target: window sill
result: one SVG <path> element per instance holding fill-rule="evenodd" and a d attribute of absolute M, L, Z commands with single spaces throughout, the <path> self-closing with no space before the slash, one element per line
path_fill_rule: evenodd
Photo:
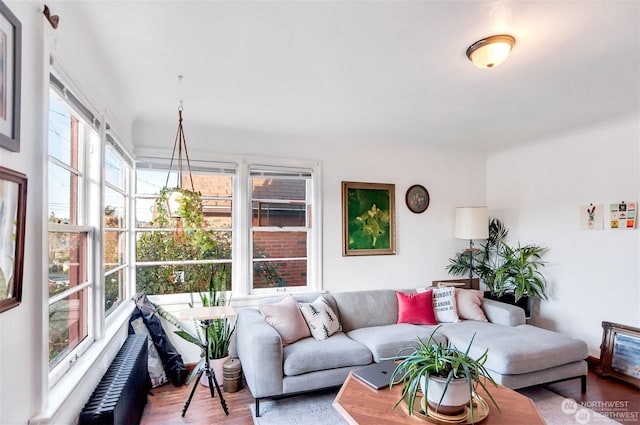
<path fill-rule="evenodd" d="M 286 291 L 274 292 L 262 292 L 255 294 L 239 296 L 231 296 L 230 305 L 235 308 L 257 307 L 262 300 L 272 298 L 282 297 L 288 294 L 300 295 L 326 293 L 326 290 L 314 290 L 306 287 L 300 290 L 290 289 Z M 174 313 L 181 309 L 177 307 L 187 306 L 191 301 L 191 296 L 187 293 L 181 294 L 159 295 L 152 295 L 148 296 L 149 300 L 155 305 L 160 305 Z M 197 294 L 194 294 L 193 300 L 195 304 L 199 304 L 200 300 Z"/>
<path fill-rule="evenodd" d="M 128 329 L 128 321 L 135 307 L 134 302 L 127 302 L 120 308 L 112 313 L 108 318 L 104 337 L 94 342 L 65 374 L 48 392 L 48 401 L 45 412 L 29 420 L 29 424 L 63 423 L 73 423 L 77 421 L 77 417 L 127 337 Z"/>

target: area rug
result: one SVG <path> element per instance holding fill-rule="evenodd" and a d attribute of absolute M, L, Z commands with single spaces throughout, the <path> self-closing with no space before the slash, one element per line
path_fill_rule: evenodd
<path fill-rule="evenodd" d="M 255 418 L 255 407 L 252 403 L 250 407 L 255 425 L 342 425 L 348 423 L 339 416 L 336 410 L 331 406 L 339 389 L 333 389 L 275 400 L 264 400 L 260 402 L 260 418 Z M 517 391 L 533 400 L 540 413 L 548 425 L 611 425 L 619 423 L 597 413 L 542 387 L 534 387 Z"/>

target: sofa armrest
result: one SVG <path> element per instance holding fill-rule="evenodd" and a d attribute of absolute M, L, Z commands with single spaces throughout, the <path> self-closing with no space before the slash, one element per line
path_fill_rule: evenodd
<path fill-rule="evenodd" d="M 241 363 L 246 382 L 254 398 L 271 396 L 281 394 L 283 390 L 283 348 L 280 336 L 274 328 L 266 322 L 259 311 L 251 308 L 239 310 L 236 325 L 236 338 L 237 350 Z"/>
<path fill-rule="evenodd" d="M 482 299 L 482 308 L 488 320 L 493 323 L 508 326 L 518 326 L 526 323 L 524 310 L 520 307 L 490 299 Z"/>

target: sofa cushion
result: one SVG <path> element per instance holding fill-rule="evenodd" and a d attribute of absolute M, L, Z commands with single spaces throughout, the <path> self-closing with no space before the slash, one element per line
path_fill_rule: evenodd
<path fill-rule="evenodd" d="M 332 294 L 338 306 L 338 313 L 342 327 L 345 332 L 360 328 L 371 326 L 376 326 L 396 324 L 398 315 L 398 308 L 395 290 L 368 290 L 366 291 L 359 291 L 336 293 Z"/>
<path fill-rule="evenodd" d="M 398 318 L 397 323 L 408 323 L 415 324 L 434 325 L 438 323 L 435 317 L 433 305 L 433 290 L 429 290 L 425 292 L 415 294 L 411 294 L 400 292 L 396 293 L 398 304 Z"/>
<path fill-rule="evenodd" d="M 307 338 L 300 340 L 293 344 L 284 347 L 283 352 L 284 361 L 283 366 L 284 374 L 288 376 L 297 375 L 310 372 L 343 367 L 365 365 L 372 363 L 372 356 L 370 351 L 363 345 L 349 338 L 342 332 L 338 332 L 322 342 L 312 338 Z"/>
<path fill-rule="evenodd" d="M 298 303 L 303 316 L 313 337 L 318 340 L 325 340 L 335 333 L 341 330 L 341 326 L 336 314 L 323 296 L 319 296 L 313 303 Z"/>
<path fill-rule="evenodd" d="M 464 289 L 456 288 L 455 293 L 455 301 L 458 315 L 460 319 L 464 319 L 480 321 L 488 321 L 481 307 L 484 294 L 482 291 L 473 289 Z"/>
<path fill-rule="evenodd" d="M 400 350 L 410 347 L 412 343 L 419 338 L 426 342 L 433 331 L 437 326 L 423 326 L 408 324 L 395 324 L 393 325 L 367 327 L 353 330 L 347 333 L 349 337 L 365 346 L 371 351 L 375 362 L 379 362 L 383 359 L 395 356 L 399 354 Z M 446 338 L 439 331 L 434 337 L 437 341 L 446 342 Z"/>
<path fill-rule="evenodd" d="M 310 337 L 310 333 L 309 329 L 296 300 L 292 295 L 288 295 L 278 302 L 270 304 L 260 304 L 259 309 L 266 321 L 280 334 L 283 345 L 288 345 L 302 338 Z"/>
<path fill-rule="evenodd" d="M 466 349 L 471 338 L 476 334 L 470 351 L 470 356 L 479 357 L 488 348 L 488 357 L 485 365 L 488 369 L 503 374 L 522 374 L 550 368 L 582 360 L 588 357 L 588 348 L 584 342 L 559 333 L 528 325 L 522 325 L 513 327 L 493 324 L 488 322 L 465 321 L 455 324 L 444 324 L 441 330 L 453 345 L 460 349 Z"/>

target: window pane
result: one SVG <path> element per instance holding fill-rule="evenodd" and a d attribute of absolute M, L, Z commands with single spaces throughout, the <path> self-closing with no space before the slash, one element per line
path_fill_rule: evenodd
<path fill-rule="evenodd" d="M 124 299 L 127 277 L 127 269 L 124 268 L 105 275 L 105 313 L 119 304 Z"/>
<path fill-rule="evenodd" d="M 227 259 L 231 258 L 231 231 L 217 231 L 202 229 L 194 231 L 189 229 L 181 229 L 174 231 L 146 231 L 137 233 L 137 244 L 136 261 L 140 262 L 147 261 L 174 261 L 197 260 Z"/>
<path fill-rule="evenodd" d="M 49 128 L 48 151 L 49 155 L 68 165 L 71 165 L 72 155 L 72 149 L 71 145 L 72 135 L 72 130 L 77 138 L 77 121 L 71 115 L 69 111 L 53 92 L 50 98 L 49 123 Z"/>
<path fill-rule="evenodd" d="M 275 261 L 263 260 L 261 261 L 254 261 L 253 270 L 253 289 L 263 288 L 284 287 L 307 286 L 307 260 L 281 260 Z"/>
<path fill-rule="evenodd" d="M 285 200 L 290 200 L 305 201 L 306 197 L 306 179 L 296 179 L 292 178 L 286 179 L 267 179 L 254 177 L 252 180 L 252 199 Z"/>
<path fill-rule="evenodd" d="M 127 235 L 127 231 L 104 231 L 104 271 L 106 272 L 126 263 Z"/>
<path fill-rule="evenodd" d="M 56 365 L 88 335 L 87 316 L 88 318 L 88 292 L 86 288 L 50 305 L 49 306 L 49 365 L 50 369 Z"/>
<path fill-rule="evenodd" d="M 231 262 L 222 264 L 196 264 L 173 266 L 168 265 L 152 266 L 145 266 L 141 265 L 136 268 L 136 291 L 145 291 L 148 295 L 158 294 L 166 294 L 196 292 L 208 292 L 209 283 L 212 276 L 218 287 L 222 288 L 226 287 L 226 290 L 231 290 Z"/>
<path fill-rule="evenodd" d="M 226 197 L 230 198 L 232 195 L 232 185 L 233 181 L 232 176 L 226 175 L 216 175 L 200 173 L 192 173 L 194 189 L 201 192 L 204 197 L 211 196 L 222 197 Z M 190 188 L 191 184 L 188 178 L 188 173 L 183 176 L 183 187 Z"/>
<path fill-rule="evenodd" d="M 307 282 L 307 232 L 254 232 L 253 237 L 254 244 L 253 255 L 253 278 L 254 288 L 293 286 L 304 286 Z M 303 258 L 303 260 L 280 260 L 287 258 Z M 272 261 L 265 261 L 261 259 L 276 259 Z"/>
<path fill-rule="evenodd" d="M 105 181 L 122 190 L 125 191 L 127 187 L 127 174 L 128 168 L 120 156 L 116 152 L 112 146 L 107 145 L 105 148 L 104 169 L 105 175 Z"/>
<path fill-rule="evenodd" d="M 136 227 L 152 227 L 153 225 L 152 221 L 154 216 L 155 208 L 155 199 L 138 198 L 136 201 Z"/>
<path fill-rule="evenodd" d="M 110 228 L 123 228 L 127 227 L 126 224 L 125 208 L 126 198 L 125 196 L 111 189 L 104 187 L 105 205 L 104 217 L 105 221 L 105 227 Z"/>
<path fill-rule="evenodd" d="M 165 185 L 167 174 L 167 170 L 159 170 L 137 169 L 136 172 L 136 193 L 140 195 L 151 195 L 158 194 Z"/>
<path fill-rule="evenodd" d="M 203 211 L 207 226 L 217 228 L 227 228 L 231 229 L 232 225 L 232 203 L 230 200 L 208 199 L 203 199 Z"/>
<path fill-rule="evenodd" d="M 296 202 L 278 203 L 254 201 L 252 204 L 253 217 L 252 222 L 253 226 L 273 226 L 278 227 L 297 226 L 306 227 L 306 206 L 304 202 Z"/>
<path fill-rule="evenodd" d="M 79 177 L 75 174 L 68 171 L 50 162 L 49 167 L 48 200 L 48 206 L 49 222 L 53 223 L 74 224 L 78 224 L 78 199 Z"/>
<path fill-rule="evenodd" d="M 188 220 L 162 215 L 165 208 L 159 209 L 156 205 L 156 197 L 165 185 L 171 188 L 178 185 L 176 163 L 167 183 L 167 171 L 138 168 L 136 182 L 136 229 L 162 229 L 157 231 L 144 230 L 136 232 L 136 273 L 137 291 L 143 290 L 150 294 L 166 294 L 188 292 L 197 288 L 206 289 L 213 269 L 223 267 L 219 265 L 203 264 L 178 266 L 172 265 L 145 265 L 146 262 L 162 262 L 212 260 L 231 260 L 233 176 L 220 174 L 201 172 L 191 172 L 194 189 L 202 194 L 202 216 L 195 215 L 198 220 L 203 219 L 203 225 L 196 229 L 187 226 Z M 191 179 L 188 172 L 184 169 L 181 184 L 183 188 L 191 189 Z M 229 271 L 224 278 L 230 288 L 231 275 Z M 231 269 L 229 263 L 224 270 Z"/>
<path fill-rule="evenodd" d="M 49 297 L 61 293 L 66 290 L 74 287 L 87 281 L 87 233 L 81 233 L 49 232 Z"/>

